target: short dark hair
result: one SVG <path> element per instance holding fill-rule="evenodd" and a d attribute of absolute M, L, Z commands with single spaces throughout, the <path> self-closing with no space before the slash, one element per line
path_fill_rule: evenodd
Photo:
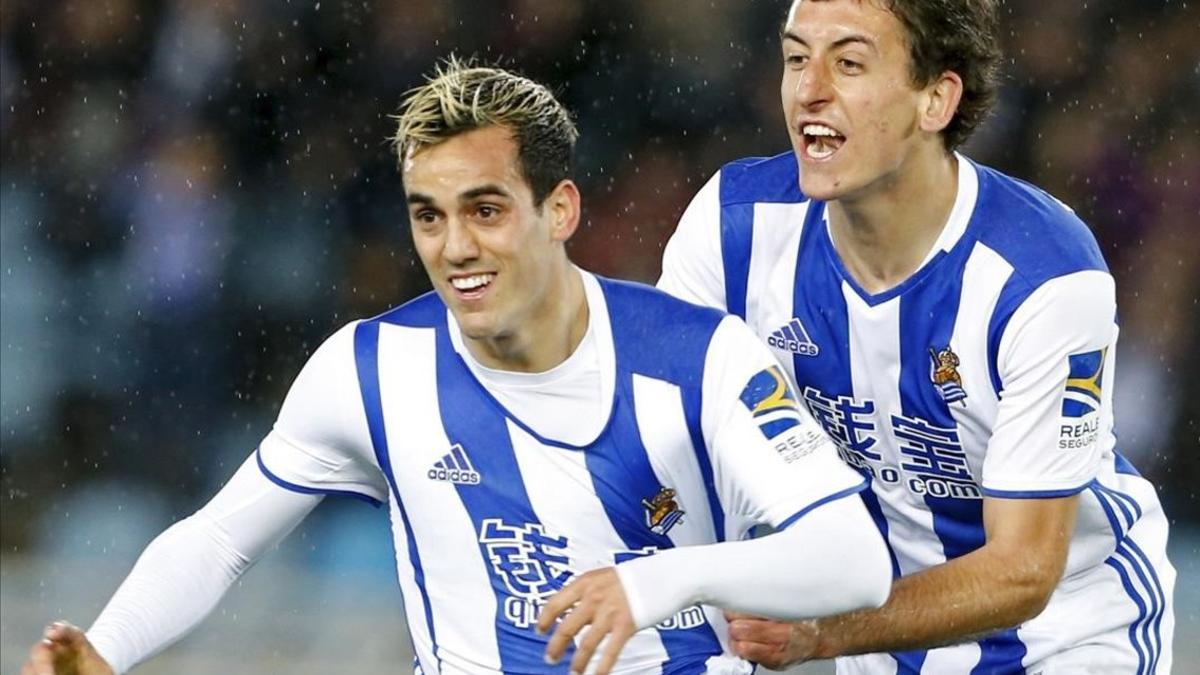
<path fill-rule="evenodd" d="M 996 0 L 867 0 L 895 15 L 905 29 L 911 61 L 911 79 L 916 86 L 924 87 L 946 71 L 956 72 L 963 81 L 963 92 L 956 114 L 942 133 L 945 148 L 952 150 L 964 143 L 989 113 L 995 101 L 999 84 L 999 67 L 1002 56 L 999 46 L 998 29 L 999 23 Z"/>
<path fill-rule="evenodd" d="M 425 147 L 437 144 L 464 132 L 493 125 L 503 126 L 511 129 L 517 141 L 519 162 L 523 176 L 530 185 L 535 205 L 540 206 L 552 190 L 563 180 L 572 177 L 574 153 L 578 132 L 566 109 L 545 86 L 499 67 L 482 66 L 452 56 L 437 66 L 425 84 L 408 92 L 397 117 L 398 127 L 392 141 L 400 162 Z"/>
<path fill-rule="evenodd" d="M 908 37 L 913 82 L 924 87 L 946 71 L 956 72 L 963 81 L 963 90 L 957 113 L 942 133 L 946 149 L 952 150 L 963 144 L 986 117 L 995 103 L 999 82 L 999 67 L 1002 56 L 998 36 L 998 17 L 996 0 L 883 0 L 884 6 L 896 16 L 904 26 Z"/>

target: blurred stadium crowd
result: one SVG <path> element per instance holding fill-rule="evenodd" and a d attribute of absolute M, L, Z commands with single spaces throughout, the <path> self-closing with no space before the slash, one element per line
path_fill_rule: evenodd
<path fill-rule="evenodd" d="M 608 275 L 654 282 L 664 243 L 691 194 L 726 160 L 788 150 L 778 102 L 778 27 L 787 2 L 616 0 L 269 1 L 203 0 L 6 0 L 0 7 L 0 244 L 2 503 L 0 546 L 5 555 L 42 554 L 67 547 L 48 523 L 103 517 L 146 521 L 148 534 L 193 510 L 231 473 L 269 428 L 287 387 L 309 353 L 340 324 L 415 296 L 428 287 L 409 243 L 401 187 L 386 140 L 401 95 L 439 58 L 454 52 L 501 62 L 556 86 L 580 125 L 579 172 L 587 221 L 572 246 L 580 265 Z M 1077 210 L 1092 226 L 1118 281 L 1122 332 L 1116 407 L 1121 449 L 1159 485 L 1172 519 L 1200 523 L 1200 349 L 1200 3 L 1180 0 L 1005 0 L 1006 76 L 999 107 L 965 153 L 1043 187 Z"/>

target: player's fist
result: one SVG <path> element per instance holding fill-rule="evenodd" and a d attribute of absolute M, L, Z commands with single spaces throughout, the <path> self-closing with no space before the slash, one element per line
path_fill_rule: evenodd
<path fill-rule="evenodd" d="M 46 627 L 42 639 L 30 651 L 29 657 L 21 671 L 21 675 L 113 675 L 112 669 L 96 651 L 82 630 L 64 621 L 56 621 Z"/>
<path fill-rule="evenodd" d="M 740 613 L 726 611 L 725 615 L 729 625 L 730 646 L 736 655 L 772 670 L 781 670 L 812 659 L 817 648 L 818 630 L 816 621 L 783 622 Z"/>

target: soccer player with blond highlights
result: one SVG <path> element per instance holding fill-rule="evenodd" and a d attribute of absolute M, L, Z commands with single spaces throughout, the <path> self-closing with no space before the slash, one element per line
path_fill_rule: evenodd
<path fill-rule="evenodd" d="M 857 495 L 866 481 L 840 461 L 833 445 L 803 408 L 769 353 L 739 319 L 678 300 L 650 287 L 602 279 L 572 265 L 563 246 L 580 222 L 580 194 L 570 176 L 576 131 L 567 112 L 545 87 L 509 72 L 451 60 L 406 99 L 395 138 L 415 247 L 436 291 L 338 331 L 317 350 L 294 382 L 271 434 L 211 503 L 155 540 L 86 636 L 70 626 L 51 625 L 24 672 L 122 672 L 194 627 L 252 562 L 296 525 L 328 493 L 386 504 L 392 519 L 399 580 L 418 673 L 584 672 L 749 674 L 753 665 L 729 652 L 722 608 L 793 618 L 881 605 L 890 581 L 884 544 Z M 769 523 L 777 533 L 747 541 L 750 526 Z"/>
<path fill-rule="evenodd" d="M 889 546 L 896 581 L 884 607 L 794 624 L 735 614 L 730 629 L 735 652 L 773 668 L 812 659 L 838 657 L 839 673 L 1168 673 L 1171 662 L 1173 569 L 1166 557 L 1167 522 L 1154 489 L 1118 452 L 1112 424 L 1113 356 L 1117 333 L 1114 284 L 1091 232 L 1069 209 L 1039 189 L 971 161 L 955 151 L 986 114 L 994 95 L 999 58 L 994 0 L 796 0 L 781 31 L 782 105 L 792 150 L 776 157 L 740 160 L 725 166 L 693 199 L 665 252 L 661 289 L 739 314 L 773 351 L 808 408 L 835 439 L 844 458 L 872 482 L 864 498 Z"/>

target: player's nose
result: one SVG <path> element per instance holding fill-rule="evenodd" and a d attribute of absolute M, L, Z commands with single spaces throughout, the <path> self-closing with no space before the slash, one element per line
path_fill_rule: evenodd
<path fill-rule="evenodd" d="M 448 222 L 446 236 L 443 247 L 443 257 L 452 264 L 461 264 L 477 258 L 479 254 L 478 242 L 471 227 L 460 219 L 452 218 Z"/>
<path fill-rule="evenodd" d="M 806 65 L 804 69 L 795 79 L 795 83 L 791 95 L 796 103 L 808 109 L 816 108 L 832 100 L 832 90 L 831 75 L 827 66 L 817 59 L 813 59 Z"/>

